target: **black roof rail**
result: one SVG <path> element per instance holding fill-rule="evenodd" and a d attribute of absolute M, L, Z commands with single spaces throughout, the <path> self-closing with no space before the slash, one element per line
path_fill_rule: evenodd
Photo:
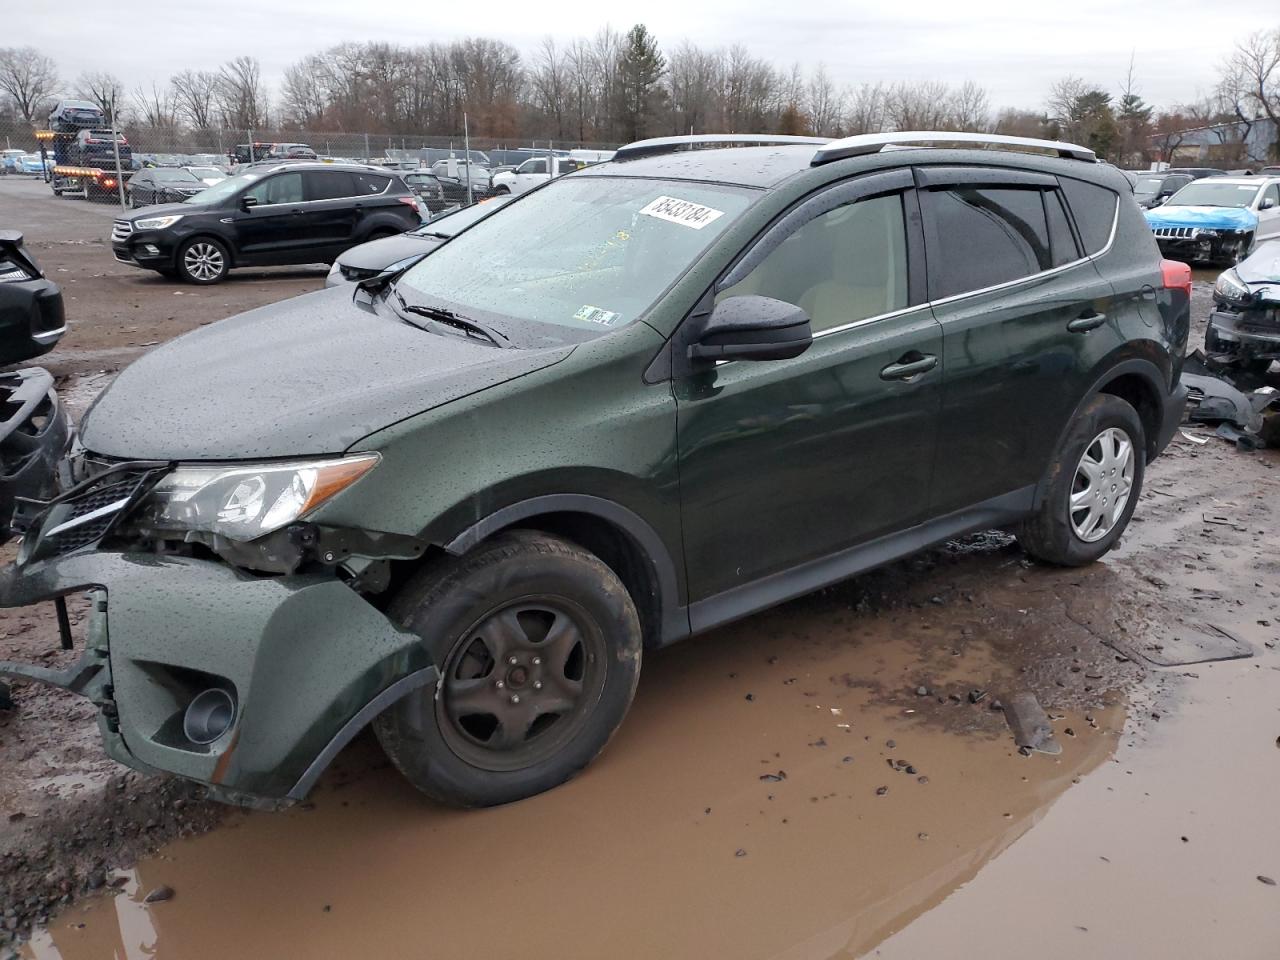
<path fill-rule="evenodd" d="M 723 146 L 813 145 L 826 145 L 831 142 L 830 138 L 799 136 L 759 134 L 704 134 L 663 137 L 643 140 L 624 145 L 616 150 L 613 158 L 614 162 L 635 159 L 641 157 L 674 152 L 684 149 L 693 149 L 699 146 Z"/>
<path fill-rule="evenodd" d="M 1097 157 L 1093 150 L 1079 145 L 1057 141 L 983 133 L 936 131 L 908 131 L 903 132 L 858 135 L 832 141 L 816 152 L 811 162 L 813 166 L 837 160 L 880 152 L 883 148 L 962 144 L 977 147 L 992 147 L 1053 152 L 1059 157 L 1097 163 Z"/>

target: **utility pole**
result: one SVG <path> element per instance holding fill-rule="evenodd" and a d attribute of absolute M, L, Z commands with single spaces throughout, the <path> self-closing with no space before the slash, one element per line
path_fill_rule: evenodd
<path fill-rule="evenodd" d="M 127 209 L 119 148 L 119 136 L 117 128 L 115 95 L 113 90 L 110 102 L 111 114 L 111 129 L 115 163 L 116 183 L 121 209 Z"/>

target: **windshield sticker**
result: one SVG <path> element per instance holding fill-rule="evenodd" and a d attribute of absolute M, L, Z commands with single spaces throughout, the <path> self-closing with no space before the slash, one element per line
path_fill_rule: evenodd
<path fill-rule="evenodd" d="M 700 229 L 723 215 L 723 211 L 692 202 L 667 196 L 660 196 L 639 211 L 639 213 L 695 229 Z"/>
<path fill-rule="evenodd" d="M 584 322 L 607 326 L 613 325 L 620 317 L 619 313 L 588 305 L 584 305 L 575 312 L 574 319 Z"/>

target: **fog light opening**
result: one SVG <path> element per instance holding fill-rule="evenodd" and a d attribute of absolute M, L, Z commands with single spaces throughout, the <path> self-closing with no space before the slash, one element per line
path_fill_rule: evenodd
<path fill-rule="evenodd" d="M 185 735 L 191 742 L 202 745 L 210 744 L 216 740 L 231 727 L 235 712 L 235 702 L 227 691 L 217 688 L 211 688 L 200 693 L 190 702 L 183 716 L 183 730 Z"/>

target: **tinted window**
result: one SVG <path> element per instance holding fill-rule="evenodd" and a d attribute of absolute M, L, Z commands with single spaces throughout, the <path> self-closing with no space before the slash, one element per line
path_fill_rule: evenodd
<path fill-rule="evenodd" d="M 1107 188 L 1065 177 L 1059 177 L 1060 183 L 1087 254 L 1093 255 L 1101 251 L 1110 239 L 1117 212 L 1118 196 Z"/>
<path fill-rule="evenodd" d="M 320 172 L 308 172 L 305 176 L 307 187 L 307 199 L 312 200 L 321 200 L 338 199 L 352 197 L 354 193 L 351 174 L 341 171 L 324 171 Z"/>
<path fill-rule="evenodd" d="M 547 172 L 546 159 L 531 159 L 520 165 L 516 172 L 522 174 L 541 174 Z"/>
<path fill-rule="evenodd" d="M 368 195 L 382 193 L 390 182 L 389 176 L 366 173 L 354 173 L 355 195 Z"/>
<path fill-rule="evenodd" d="M 1072 262 L 1080 257 L 1076 242 L 1070 228 L 1068 219 L 1058 191 L 1050 190 L 1043 193 L 1050 240 L 1053 266 L 1059 266 Z"/>
<path fill-rule="evenodd" d="M 1045 210 L 1040 189 L 956 187 L 932 191 L 927 195 L 936 225 L 936 248 L 928 252 L 932 297 L 941 298 L 1022 278 L 1049 268 L 1052 264 Z"/>
<path fill-rule="evenodd" d="M 254 197 L 260 205 L 292 203 L 302 202 L 303 196 L 302 173 L 284 173 L 269 177 L 246 192 L 246 196 Z"/>
<path fill-rule="evenodd" d="M 717 302 L 731 296 L 758 294 L 798 305 L 808 313 L 815 332 L 907 307 L 907 268 L 906 241 L 901 195 L 891 195 L 841 206 L 810 221 L 786 238 L 740 282 L 717 293 Z"/>

